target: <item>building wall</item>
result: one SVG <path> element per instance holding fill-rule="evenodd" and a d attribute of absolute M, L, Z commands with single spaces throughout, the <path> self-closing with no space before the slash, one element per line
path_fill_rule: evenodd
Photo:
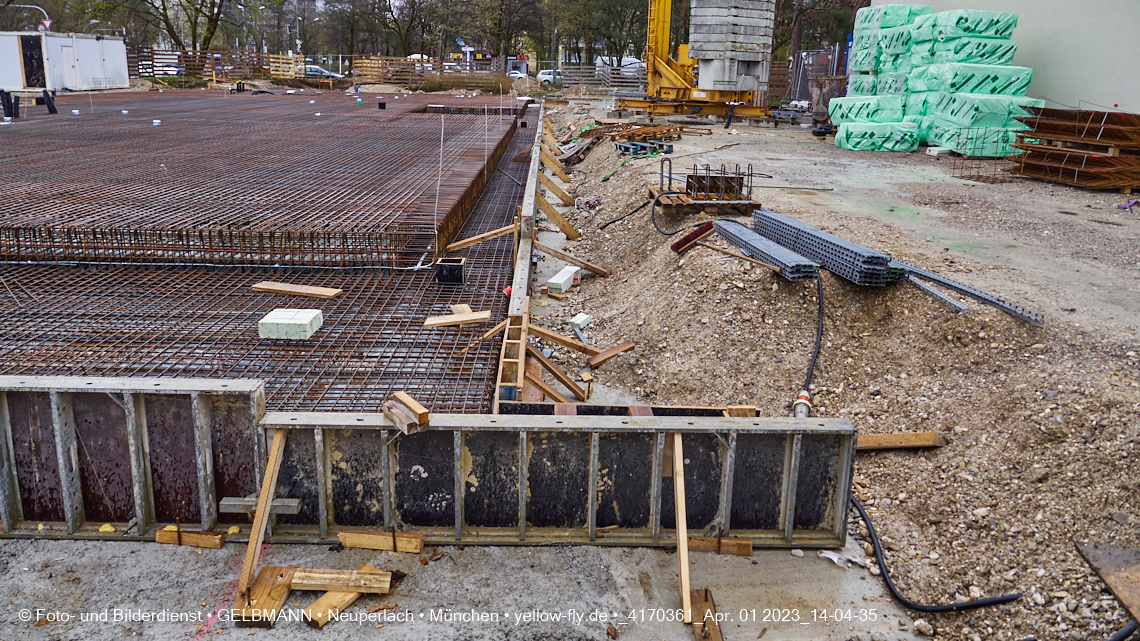
<path fill-rule="evenodd" d="M 936 12 L 954 9 L 974 9 L 1018 13 L 1018 25 L 1012 36 L 1019 45 L 1013 64 L 1034 68 L 1034 80 L 1028 91 L 1028 96 L 1046 99 L 1049 107 L 1115 108 L 1140 114 L 1140 71 L 1136 68 L 1140 57 L 1140 39 L 1136 36 L 1140 23 L 1140 0 L 919 0 L 913 3 L 933 6 Z M 873 0 L 873 4 L 892 4 L 886 0 Z"/>

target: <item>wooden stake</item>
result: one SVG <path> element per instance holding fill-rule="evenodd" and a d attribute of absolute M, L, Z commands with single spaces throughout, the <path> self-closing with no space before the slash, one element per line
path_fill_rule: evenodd
<path fill-rule="evenodd" d="M 535 376 L 529 372 L 525 372 L 525 376 L 526 380 L 534 385 L 547 396 L 558 403 L 572 403 L 573 401 L 562 394 L 555 389 L 548 383 L 539 376 Z"/>
<path fill-rule="evenodd" d="M 613 357 L 621 353 L 634 349 L 635 345 L 629 341 L 624 341 L 588 359 L 588 365 L 592 368 L 597 368 Z"/>
<path fill-rule="evenodd" d="M 507 226 L 452 243 L 446 246 L 446 252 L 451 252 L 483 242 L 516 231 L 516 225 L 512 224 Z"/>
<path fill-rule="evenodd" d="M 581 389 L 571 377 L 542 353 L 542 351 L 533 345 L 529 344 L 526 347 L 529 356 L 534 358 L 577 398 L 582 401 L 586 401 L 588 397 L 585 391 Z"/>
<path fill-rule="evenodd" d="M 592 356 L 602 354 L 603 350 L 549 330 L 538 326 L 529 326 L 529 333 L 534 336 Z"/>
<path fill-rule="evenodd" d="M 558 186 L 543 172 L 539 171 L 537 174 L 539 183 L 545 187 L 564 204 L 570 206 L 574 204 L 574 200 Z"/>
<path fill-rule="evenodd" d="M 548 152 L 544 146 L 540 150 L 540 158 L 543 164 L 557 177 L 565 183 L 569 184 L 573 181 L 566 175 L 560 162 Z"/>
<path fill-rule="evenodd" d="M 275 429 L 267 461 L 264 477 L 261 485 L 255 518 L 238 584 L 238 596 L 234 606 L 238 609 L 243 609 L 250 604 L 250 589 L 270 513 L 269 505 L 275 494 L 277 479 L 282 460 L 287 430 L 283 429 Z"/>
<path fill-rule="evenodd" d="M 591 272 L 601 277 L 607 277 L 611 275 L 611 269 L 600 267 L 574 256 L 536 241 L 534 244 L 534 248 L 553 257 Z"/>
<path fill-rule="evenodd" d="M 547 217 L 552 222 L 564 233 L 569 240 L 576 240 L 580 238 L 581 234 L 540 194 L 536 192 L 534 197 L 539 208 Z"/>
<path fill-rule="evenodd" d="M 687 525 L 684 476 L 684 460 L 681 433 L 672 433 L 673 445 L 673 473 L 675 501 L 677 549 L 680 573 L 680 587 L 684 622 L 689 623 L 693 622 L 690 588 Z"/>

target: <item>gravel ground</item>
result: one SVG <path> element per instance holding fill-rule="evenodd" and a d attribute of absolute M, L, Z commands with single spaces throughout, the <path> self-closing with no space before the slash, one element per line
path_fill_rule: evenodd
<path fill-rule="evenodd" d="M 908 285 L 866 289 L 825 273 L 825 329 L 812 389 L 819 416 L 851 416 L 862 433 L 938 430 L 951 444 L 935 450 L 869 453 L 858 456 L 855 490 L 886 540 L 891 573 L 909 599 L 931 605 L 1016 592 L 1026 595 L 1008 606 L 933 617 L 933 628 L 945 639 L 1100 639 L 1124 623 L 1127 615 L 1074 550 L 1077 540 L 1140 546 L 1140 382 L 1137 332 L 1140 327 L 1140 219 L 1116 206 L 1127 197 L 1031 181 L 995 185 L 954 179 L 952 159 L 913 154 L 845 152 L 799 128 L 738 127 L 675 142 L 674 174 L 694 163 L 747 167 L 773 175 L 756 183 L 817 189 L 757 189 L 753 195 L 767 207 L 1042 312 L 1046 323 L 1039 328 L 975 302 L 964 316 Z M 596 318 L 589 330 L 598 345 L 630 340 L 638 346 L 595 372 L 596 380 L 653 404 L 708 405 L 751 404 L 767 415 L 787 415 L 807 369 L 817 318 L 816 283 L 793 284 L 764 269 L 699 247 L 681 258 L 667 247 L 672 240 L 654 231 L 648 207 L 602 230 L 599 226 L 636 208 L 658 182 L 658 159 L 630 161 L 605 183 L 599 180 L 621 162 L 613 149 L 600 145 L 575 169 L 573 195 L 579 198 L 603 197 L 598 211 L 572 210 L 566 215 L 585 236 L 569 250 L 614 270 L 610 279 L 587 278 L 566 302 L 545 306 L 539 323 L 569 331 L 565 321 L 582 310 Z M 554 114 L 559 136 L 601 114 L 600 108 L 574 103 Z M 706 220 L 692 212 L 656 218 L 666 232 Z M 558 349 L 555 358 L 584 367 L 579 355 Z"/>

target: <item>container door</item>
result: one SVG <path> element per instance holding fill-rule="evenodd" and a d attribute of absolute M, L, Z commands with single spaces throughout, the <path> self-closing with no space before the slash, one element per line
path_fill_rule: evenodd
<path fill-rule="evenodd" d="M 24 88 L 42 88 L 46 87 L 43 53 L 41 35 L 20 35 L 21 54 L 24 74 Z"/>
<path fill-rule="evenodd" d="M 79 83 L 75 55 L 73 46 L 61 46 L 61 55 L 63 63 L 64 75 L 64 87 L 74 90 L 79 90 Z"/>

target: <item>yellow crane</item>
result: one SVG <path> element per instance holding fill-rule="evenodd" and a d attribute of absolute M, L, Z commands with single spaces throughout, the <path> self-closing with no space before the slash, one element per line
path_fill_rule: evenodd
<path fill-rule="evenodd" d="M 622 99 L 620 105 L 626 108 L 644 110 L 651 114 L 694 114 L 733 115 L 743 117 L 769 117 L 771 113 L 767 106 L 753 106 L 754 92 L 706 90 L 698 89 L 695 74 L 698 62 L 688 56 L 689 46 L 684 44 L 678 46 L 678 55 L 675 60 L 670 54 L 671 0 L 649 0 L 648 13 L 647 44 L 645 53 L 647 80 L 647 99 Z"/>

